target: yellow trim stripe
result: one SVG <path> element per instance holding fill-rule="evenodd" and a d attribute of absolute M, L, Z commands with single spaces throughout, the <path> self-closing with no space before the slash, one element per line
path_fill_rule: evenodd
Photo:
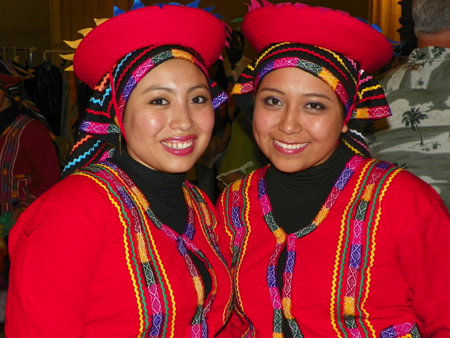
<path fill-rule="evenodd" d="M 117 203 L 111 196 L 110 190 L 106 186 L 103 182 L 92 176 L 82 172 L 78 172 L 74 174 L 86 177 L 92 180 L 103 189 L 106 193 L 111 203 L 117 210 L 119 219 L 124 229 L 123 236 L 124 245 L 125 249 L 125 253 L 126 263 L 130 272 L 131 280 L 132 278 L 133 289 L 134 289 L 138 307 L 140 328 L 140 332 L 143 332 L 144 328 L 144 324 L 142 304 L 138 301 L 140 300 L 137 282 L 133 273 L 133 269 L 131 265 L 130 256 L 130 250 L 127 239 L 127 224 L 124 220 L 122 213 L 121 207 Z"/>
<path fill-rule="evenodd" d="M 342 249 L 342 244 L 344 239 L 346 224 L 350 207 L 354 203 L 358 191 L 369 167 L 376 161 L 374 160 L 370 160 L 361 171 L 357 183 L 355 187 L 351 198 L 342 216 L 341 224 L 341 228 L 336 253 L 335 261 L 335 265 L 333 273 L 331 293 L 330 314 L 331 323 L 333 328 L 339 337 L 342 338 L 341 333 L 337 326 L 335 316 L 336 301 L 337 283 L 337 278 Z"/>
<path fill-rule="evenodd" d="M 247 226 L 247 234 L 245 237 L 244 243 L 241 255 L 241 259 L 239 259 L 239 264 L 236 268 L 236 291 L 239 301 L 240 307 L 245 314 L 245 312 L 239 287 L 239 271 L 245 255 L 248 243 L 249 238 L 251 233 L 251 228 L 249 220 L 250 203 L 249 202 L 248 191 L 251 184 L 245 184 L 245 197 L 248 202 L 245 209 L 245 220 L 246 224 L 242 226 Z M 253 179 L 254 171 L 248 175 L 246 179 L 243 179 L 238 182 L 245 181 L 250 183 Z"/>
<path fill-rule="evenodd" d="M 373 327 L 370 322 L 369 318 L 370 318 L 369 314 L 364 307 L 369 295 L 369 291 L 371 282 L 371 274 L 370 270 L 373 265 L 376 248 L 376 242 L 375 240 L 382 211 L 381 204 L 386 192 L 395 176 L 399 173 L 399 172 L 403 170 L 399 168 L 392 173 L 385 184 L 378 200 L 379 205 L 377 215 L 375 221 L 373 230 L 371 238 L 372 244 L 370 263 L 367 269 L 367 280 L 366 287 L 365 296 L 361 304 L 361 310 L 365 313 L 365 318 L 364 320 L 370 329 L 372 333 L 373 337 L 376 337 L 376 333 Z"/>

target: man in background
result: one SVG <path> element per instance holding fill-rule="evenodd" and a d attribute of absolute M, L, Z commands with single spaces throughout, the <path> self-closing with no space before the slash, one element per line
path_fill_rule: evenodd
<path fill-rule="evenodd" d="M 418 40 L 417 48 L 412 51 L 406 63 L 382 75 L 378 79 L 384 89 L 392 111 L 392 116 L 375 124 L 375 132 L 369 140 L 372 144 L 371 150 L 374 157 L 393 163 L 410 171 L 421 178 L 435 188 L 450 210 L 450 0 L 413 0 L 412 13 L 414 21 L 414 30 Z"/>

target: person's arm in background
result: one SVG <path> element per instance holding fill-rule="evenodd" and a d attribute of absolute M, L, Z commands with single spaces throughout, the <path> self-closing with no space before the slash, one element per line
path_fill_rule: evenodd
<path fill-rule="evenodd" d="M 52 186 L 59 181 L 61 172 L 58 158 L 55 146 L 50 136 L 48 129 L 38 121 L 34 120 L 25 126 L 20 139 L 21 147 L 23 147 L 26 155 L 27 166 L 29 166 L 31 175 L 31 183 L 28 187 L 28 194 L 26 198 L 19 203 L 13 211 L 12 217 L 13 221 L 17 220 L 20 214 L 34 201 Z"/>

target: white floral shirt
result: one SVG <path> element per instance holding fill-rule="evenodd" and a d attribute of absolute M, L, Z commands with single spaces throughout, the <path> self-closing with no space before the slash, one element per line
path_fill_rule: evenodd
<path fill-rule="evenodd" d="M 382 159 L 409 170 L 428 183 L 439 193 L 450 210 L 450 49 L 439 47 L 416 48 L 409 57 L 406 63 L 385 74 L 378 78 L 386 93 L 393 115 L 386 119 L 378 121 L 374 127 L 374 133 L 368 137 L 373 158 Z"/>

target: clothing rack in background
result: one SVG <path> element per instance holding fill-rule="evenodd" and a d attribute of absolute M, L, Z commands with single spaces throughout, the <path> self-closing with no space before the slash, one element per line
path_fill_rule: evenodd
<path fill-rule="evenodd" d="M 47 60 L 47 54 L 60 53 L 74 53 L 74 51 L 72 50 L 45 50 L 43 53 L 43 60 Z"/>
<path fill-rule="evenodd" d="M 10 47 L 4 46 L 0 48 L 3 52 L 3 56 L 5 59 L 7 55 L 7 51 L 13 51 L 13 57 L 16 57 L 18 51 L 24 51 L 29 57 L 29 63 L 30 69 L 33 65 L 33 53 L 38 49 L 35 47 L 14 47 L 16 46 Z"/>

